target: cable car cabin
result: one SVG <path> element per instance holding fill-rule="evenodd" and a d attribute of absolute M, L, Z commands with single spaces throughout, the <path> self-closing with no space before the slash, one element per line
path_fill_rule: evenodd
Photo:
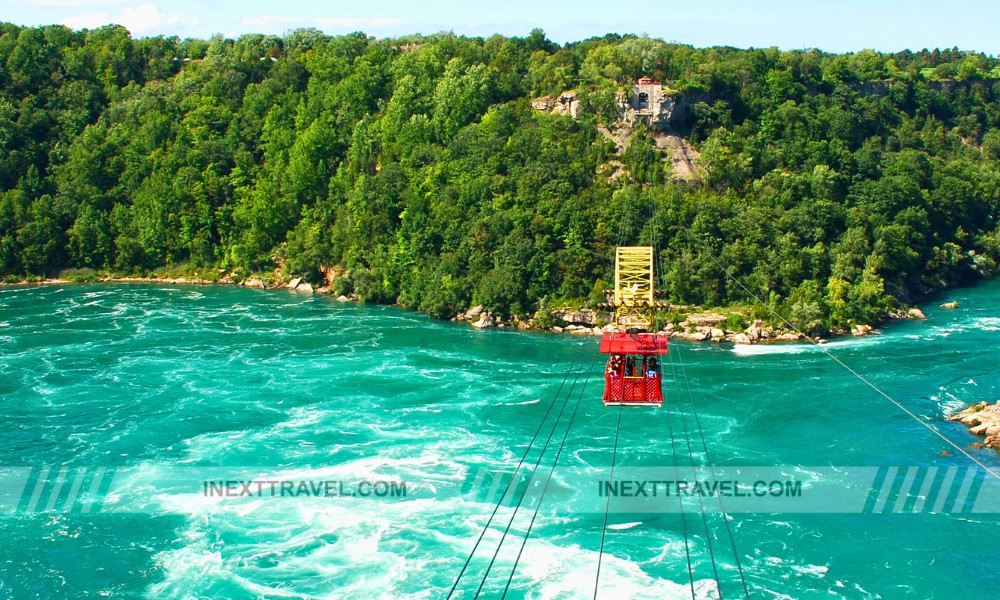
<path fill-rule="evenodd" d="M 623 333 L 613 333 L 602 336 L 600 352 L 609 356 L 605 372 L 605 388 L 603 399 L 605 406 L 649 406 L 658 407 L 662 405 L 663 399 L 661 386 L 662 370 L 661 360 L 657 356 L 667 354 L 667 336 L 644 333 L 633 334 Z"/>

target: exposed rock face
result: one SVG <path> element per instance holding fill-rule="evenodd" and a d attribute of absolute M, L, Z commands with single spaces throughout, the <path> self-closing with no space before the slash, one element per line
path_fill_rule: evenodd
<path fill-rule="evenodd" d="M 483 312 L 479 317 L 477 321 L 472 324 L 474 327 L 482 329 L 483 328 L 490 328 L 496 326 L 496 322 L 491 314 L 487 312 Z"/>
<path fill-rule="evenodd" d="M 695 326 L 707 326 L 712 327 L 725 320 L 725 316 L 715 313 L 696 313 L 687 316 L 686 323 Z"/>
<path fill-rule="evenodd" d="M 750 338 L 747 333 L 738 333 L 732 337 L 731 340 L 734 344 L 740 344 L 744 345 L 752 343 Z"/>
<path fill-rule="evenodd" d="M 859 325 L 854 326 L 851 331 L 855 337 L 861 337 L 869 335 L 873 332 L 873 328 L 868 325 Z"/>
<path fill-rule="evenodd" d="M 596 326 L 599 315 L 594 311 L 590 309 L 570 310 L 572 309 L 561 309 L 551 312 L 555 318 L 570 324 L 579 325 L 584 325 L 590 327 Z M 612 320 L 612 315 L 603 315 L 605 322 Z"/>
<path fill-rule="evenodd" d="M 794 341 L 802 339 L 803 336 L 800 333 L 789 332 L 778 335 L 775 339 L 779 341 Z"/>
<path fill-rule="evenodd" d="M 579 101 L 575 91 L 565 91 L 557 97 L 547 96 L 543 96 L 532 101 L 533 108 L 540 111 L 568 115 L 575 119 L 578 115 L 579 107 Z"/>
<path fill-rule="evenodd" d="M 1000 401 L 993 405 L 985 401 L 974 405 L 947 418 L 951 421 L 959 421 L 968 427 L 971 434 L 986 436 L 982 446 L 1000 449 Z"/>
<path fill-rule="evenodd" d="M 746 328 L 745 333 L 749 343 L 757 342 L 764 337 L 763 322 L 757 319 L 750 327 Z"/>

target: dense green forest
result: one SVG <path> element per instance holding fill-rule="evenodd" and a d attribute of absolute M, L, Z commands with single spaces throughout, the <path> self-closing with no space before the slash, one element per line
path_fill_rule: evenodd
<path fill-rule="evenodd" d="M 206 272 L 275 273 L 318 281 L 332 269 L 339 273 L 335 291 L 449 317 L 478 303 L 502 315 L 527 314 L 563 301 L 597 302 L 612 274 L 615 244 L 651 244 L 660 249 L 662 287 L 673 302 L 715 306 L 752 305 L 746 292 L 723 275 L 716 259 L 775 309 L 805 329 L 816 332 L 872 322 L 927 292 L 994 272 L 1000 256 L 1000 68 L 995 57 L 956 49 L 834 55 L 815 50 L 696 48 L 638 36 L 611 35 L 558 46 L 537 29 L 525 38 L 467 38 L 448 33 L 383 41 L 358 34 L 333 37 L 301 29 L 282 37 L 249 34 L 236 39 L 133 38 L 119 25 L 77 32 L 61 26 L 25 28 L 3 23 L 0 35 L 0 276 L 14 280 L 80 269 L 142 275 L 167 266 Z M 640 128 L 621 157 L 597 128 L 617 120 L 616 93 L 642 75 L 666 81 L 690 110 L 671 126 L 701 152 L 702 177 L 694 183 L 670 180 L 670 163 Z M 582 106 L 578 119 L 533 110 L 530 99 L 574 88 Z M 624 163 L 624 176 L 608 177 L 610 159 Z"/>

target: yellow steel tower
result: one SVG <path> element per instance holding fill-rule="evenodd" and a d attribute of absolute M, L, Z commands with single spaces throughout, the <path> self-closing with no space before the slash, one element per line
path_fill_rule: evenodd
<path fill-rule="evenodd" d="M 653 248 L 648 246 L 637 246 L 635 247 L 617 247 L 616 254 L 614 304 L 617 325 L 624 331 L 631 330 L 650 330 L 652 326 L 652 308 L 654 303 Z"/>

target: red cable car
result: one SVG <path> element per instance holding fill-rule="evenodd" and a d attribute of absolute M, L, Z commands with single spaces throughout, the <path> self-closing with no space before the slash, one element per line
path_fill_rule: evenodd
<path fill-rule="evenodd" d="M 603 401 L 606 406 L 661 406 L 663 401 L 661 384 L 662 376 L 662 367 L 657 356 L 667 354 L 667 336 L 645 333 L 634 334 L 624 333 L 614 333 L 603 335 L 599 352 L 610 355 L 605 370 L 605 386 Z"/>
<path fill-rule="evenodd" d="M 606 406 L 661 406 L 663 401 L 662 388 L 662 366 L 657 356 L 667 354 L 667 336 L 659 334 L 646 333 L 652 326 L 652 311 L 654 306 L 653 269 L 653 249 L 649 247 L 617 247 L 616 252 L 615 288 L 611 304 L 615 311 L 615 324 L 622 332 L 606 334 L 601 338 L 600 353 L 610 355 L 605 370 L 605 386 L 603 401 Z"/>

